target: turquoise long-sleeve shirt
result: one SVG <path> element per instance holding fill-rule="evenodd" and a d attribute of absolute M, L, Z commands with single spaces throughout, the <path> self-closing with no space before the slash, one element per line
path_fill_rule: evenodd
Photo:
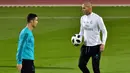
<path fill-rule="evenodd" d="M 22 60 L 25 59 L 30 60 L 34 60 L 34 37 L 32 31 L 27 27 L 25 27 L 20 33 L 19 38 L 17 52 L 16 56 L 17 64 L 22 64 Z"/>

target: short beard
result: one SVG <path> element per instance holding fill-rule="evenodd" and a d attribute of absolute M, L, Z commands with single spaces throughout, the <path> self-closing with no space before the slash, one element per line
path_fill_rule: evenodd
<path fill-rule="evenodd" d="M 33 25 L 32 25 L 33 28 L 37 27 Z"/>
<path fill-rule="evenodd" d="M 35 28 L 36 26 L 35 27 L 32 23 L 32 27 Z"/>
<path fill-rule="evenodd" d="M 92 14 L 91 13 L 91 12 L 87 12 L 86 15 Z"/>

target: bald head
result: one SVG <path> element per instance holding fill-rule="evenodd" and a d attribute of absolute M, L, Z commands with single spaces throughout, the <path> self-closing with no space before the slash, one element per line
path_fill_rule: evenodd
<path fill-rule="evenodd" d="M 91 14 L 92 10 L 92 6 L 91 2 L 84 2 L 82 5 L 82 9 L 85 14 L 87 15 Z"/>
<path fill-rule="evenodd" d="M 85 2 L 81 5 L 83 6 L 92 8 L 92 6 L 91 2 Z"/>

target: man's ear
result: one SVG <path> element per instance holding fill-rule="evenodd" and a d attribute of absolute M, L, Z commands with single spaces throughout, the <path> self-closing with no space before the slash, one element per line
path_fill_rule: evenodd
<path fill-rule="evenodd" d="M 33 23 L 33 20 L 30 20 L 30 23 Z"/>

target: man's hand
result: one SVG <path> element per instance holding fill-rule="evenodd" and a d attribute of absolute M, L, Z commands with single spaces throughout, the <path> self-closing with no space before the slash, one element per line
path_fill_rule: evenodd
<path fill-rule="evenodd" d="M 103 52 L 105 47 L 104 43 L 103 45 L 102 43 L 100 46 L 100 52 Z"/>
<path fill-rule="evenodd" d="M 21 71 L 22 67 L 22 64 L 17 64 L 17 67 L 18 71 Z"/>

